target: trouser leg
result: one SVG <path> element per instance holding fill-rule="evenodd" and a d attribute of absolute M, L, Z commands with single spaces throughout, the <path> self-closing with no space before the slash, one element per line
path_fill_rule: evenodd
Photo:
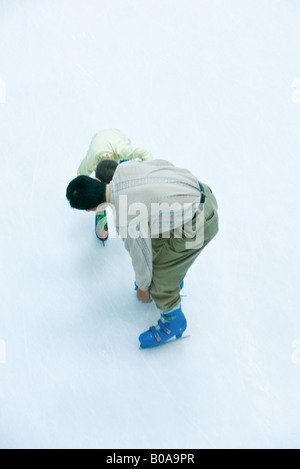
<path fill-rule="evenodd" d="M 172 237 L 159 244 L 159 240 L 152 240 L 153 257 L 153 273 L 152 282 L 150 290 L 151 296 L 158 308 L 164 311 L 169 311 L 181 302 L 180 291 L 180 285 L 188 270 L 200 253 L 200 250 L 182 250 L 182 243 L 177 239 Z"/>
<path fill-rule="evenodd" d="M 169 238 L 163 238 L 161 237 L 152 239 L 153 265 L 153 273 L 152 282 L 150 290 L 152 298 L 155 302 L 157 307 L 162 310 L 168 312 L 176 306 L 180 304 L 181 299 L 180 294 L 180 285 L 190 267 L 207 244 L 211 241 L 218 231 L 218 225 L 217 202 L 209 187 L 205 186 L 207 196 L 204 206 L 204 237 L 203 244 L 197 249 L 187 249 L 187 238 L 183 236 L 182 238 L 175 238 L 172 231 Z M 196 226 L 196 218 L 193 222 L 193 227 Z"/>

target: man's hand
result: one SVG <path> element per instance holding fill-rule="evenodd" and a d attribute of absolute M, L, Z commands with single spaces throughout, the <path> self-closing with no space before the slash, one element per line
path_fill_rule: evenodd
<path fill-rule="evenodd" d="M 138 299 L 144 303 L 148 303 L 152 302 L 151 298 L 150 297 L 150 290 L 144 291 L 139 288 L 138 287 L 137 294 Z"/>

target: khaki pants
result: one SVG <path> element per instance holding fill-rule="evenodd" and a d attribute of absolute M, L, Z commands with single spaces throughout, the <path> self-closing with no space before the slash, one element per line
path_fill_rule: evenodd
<path fill-rule="evenodd" d="M 150 289 L 151 296 L 159 309 L 168 312 L 176 306 L 180 304 L 181 299 L 180 294 L 180 285 L 188 270 L 205 246 L 211 241 L 218 231 L 218 215 L 217 211 L 218 207 L 217 202 L 210 188 L 203 184 L 206 197 L 204 204 L 204 242 L 199 249 L 191 249 L 187 248 L 187 241 L 193 241 L 185 236 L 181 238 L 174 237 L 174 232 L 171 231 L 170 237 L 166 238 L 161 237 L 152 239 L 153 264 L 153 272 L 152 283 Z M 193 221 L 193 229 L 196 224 L 196 218 Z"/>

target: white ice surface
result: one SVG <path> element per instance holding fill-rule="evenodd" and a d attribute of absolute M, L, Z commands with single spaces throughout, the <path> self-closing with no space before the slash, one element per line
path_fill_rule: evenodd
<path fill-rule="evenodd" d="M 1 0 L 0 5 L 0 176 L 1 225 L 0 392 L 0 448 L 299 448 L 300 336 L 299 291 L 299 245 L 300 41 L 300 5 L 298 0 Z M 189 169 L 212 188 L 219 202 L 220 232 L 188 272 L 182 301 L 191 338 L 147 352 L 139 350 L 137 336 L 157 320 L 156 306 L 139 304 L 133 290 L 134 277 L 129 257 L 120 239 L 111 238 L 104 249 L 94 235 L 94 215 L 71 210 L 65 198 L 65 189 L 86 152 L 94 131 L 112 127 L 122 129 L 136 145 L 148 147 L 156 158 L 164 158 Z"/>

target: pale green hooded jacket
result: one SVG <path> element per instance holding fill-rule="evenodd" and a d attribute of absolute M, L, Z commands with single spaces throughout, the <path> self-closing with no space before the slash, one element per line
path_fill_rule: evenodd
<path fill-rule="evenodd" d="M 117 163 L 123 160 L 139 159 L 142 161 L 152 160 L 152 154 L 148 150 L 133 146 L 129 138 L 119 130 L 115 129 L 108 129 L 106 130 L 102 130 L 96 133 L 93 137 L 86 155 L 79 167 L 77 174 L 78 176 L 83 175 L 89 176 L 94 171 L 94 167 L 105 157 L 112 157 Z"/>

